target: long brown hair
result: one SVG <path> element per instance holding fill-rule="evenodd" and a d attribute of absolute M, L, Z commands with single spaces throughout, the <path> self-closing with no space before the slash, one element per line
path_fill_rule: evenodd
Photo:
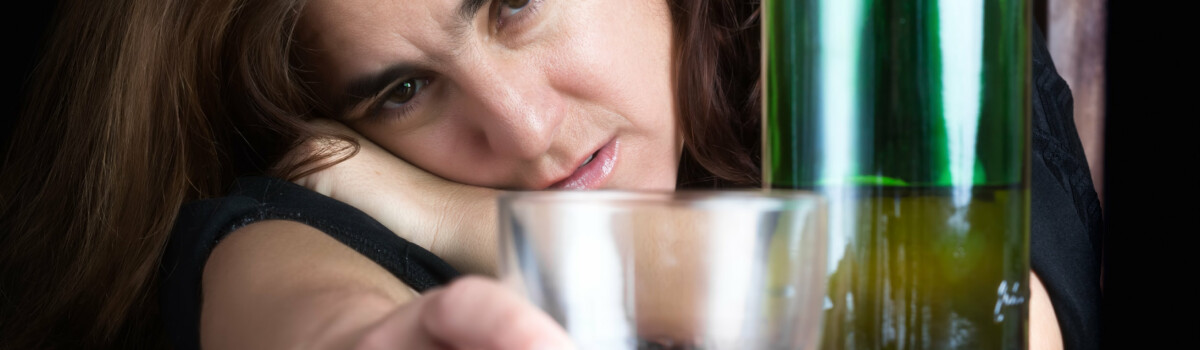
<path fill-rule="evenodd" d="M 0 180 L 0 341 L 5 348 L 158 348 L 166 345 L 158 316 L 156 278 L 159 259 L 182 202 L 220 195 L 237 176 L 264 173 L 289 149 L 315 135 L 302 122 L 322 113 L 313 93 L 302 84 L 291 38 L 304 0 L 253 1 L 231 0 L 63 0 L 49 33 L 44 55 L 35 70 Z M 679 176 L 681 187 L 748 186 L 758 182 L 757 29 L 754 17 L 756 3 L 736 0 L 669 0 L 676 27 L 679 102 L 686 149 Z M 321 155 L 296 166 L 322 163 Z"/>
<path fill-rule="evenodd" d="M 678 184 L 679 188 L 722 188 L 759 186 L 761 179 L 761 152 L 760 49 L 759 0 L 670 0 L 670 4 L 675 25 L 677 89 L 676 103 L 678 107 L 685 148 L 679 171 Z"/>
<path fill-rule="evenodd" d="M 295 141 L 307 136 L 300 120 L 311 102 L 289 65 L 290 34 L 299 6 L 297 1 L 69 0 L 61 2 L 41 59 L 35 70 L 0 181 L 0 343 L 12 348 L 124 348 L 161 347 L 166 344 L 157 318 L 156 277 L 158 262 L 179 207 L 188 200 L 219 195 L 237 175 L 265 172 L 269 163 Z"/>

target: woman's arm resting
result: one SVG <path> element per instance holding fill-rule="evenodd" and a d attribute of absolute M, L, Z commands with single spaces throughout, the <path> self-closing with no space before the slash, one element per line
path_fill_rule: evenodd
<path fill-rule="evenodd" d="M 526 349 L 539 344 L 561 349 L 569 345 L 565 333 L 545 314 L 495 282 L 476 277 L 463 278 L 447 287 L 419 296 L 380 266 L 314 228 L 291 221 L 264 221 L 247 226 L 231 234 L 214 249 L 204 270 L 200 339 L 204 348 L 235 349 L 302 348 L 306 349 L 349 348 L 364 349 L 403 348 L 426 349 L 449 348 L 499 349 Z"/>
<path fill-rule="evenodd" d="M 297 184 L 355 207 L 369 215 L 401 237 L 430 251 L 463 273 L 494 275 L 496 256 L 496 202 L 497 190 L 461 184 L 442 179 L 402 160 L 338 122 L 320 119 L 310 122 L 323 132 L 332 135 L 343 135 L 355 138 L 360 146 L 359 153 L 330 167 L 296 180 Z M 314 140 L 294 150 L 281 164 L 285 165 L 318 153 L 333 140 Z"/>

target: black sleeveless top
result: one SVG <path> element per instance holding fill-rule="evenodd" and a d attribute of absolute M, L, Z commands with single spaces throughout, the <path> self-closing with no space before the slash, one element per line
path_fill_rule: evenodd
<path fill-rule="evenodd" d="M 1104 226 L 1099 199 L 1095 191 L 1087 161 L 1073 119 L 1073 100 L 1068 86 L 1056 71 L 1040 28 L 1034 25 L 1032 43 L 1032 68 L 1033 72 L 1031 185 L 1031 267 L 1039 275 L 1053 304 L 1062 335 L 1065 349 L 1096 349 L 1100 347 L 1101 308 L 1100 271 L 1102 242 Z"/>
<path fill-rule="evenodd" d="M 1031 264 L 1043 282 L 1054 306 L 1066 349 L 1095 349 L 1099 347 L 1100 313 L 1100 254 L 1103 225 L 1099 203 L 1073 119 L 1073 103 L 1069 88 L 1056 72 L 1041 32 L 1035 27 L 1033 36 L 1032 153 Z M 184 206 L 178 218 L 161 266 L 161 312 L 176 349 L 195 349 L 199 348 L 200 286 L 204 265 L 213 248 L 226 234 L 253 222 L 271 219 L 291 220 L 309 225 L 329 235 L 374 261 L 419 292 L 443 284 L 459 275 L 452 267 L 426 250 L 397 236 L 371 217 L 353 207 L 286 181 L 264 177 L 240 178 L 229 196 L 190 203 Z"/>
<path fill-rule="evenodd" d="M 198 349 L 202 275 L 206 261 L 213 249 L 227 234 L 252 223 L 264 220 L 291 220 L 314 227 L 369 258 L 419 292 L 444 284 L 459 275 L 455 269 L 428 251 L 397 236 L 377 221 L 354 207 L 286 181 L 265 177 L 249 177 L 239 179 L 227 197 L 197 201 L 185 204 L 178 217 L 160 268 L 161 284 L 160 297 L 162 317 L 175 349 Z"/>

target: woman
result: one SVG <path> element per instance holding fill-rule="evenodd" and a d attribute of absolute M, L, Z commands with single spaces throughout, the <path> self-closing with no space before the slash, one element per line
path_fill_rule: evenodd
<path fill-rule="evenodd" d="M 303 121 L 317 117 L 339 118 L 327 91 L 313 91 L 305 81 L 329 79 L 310 68 L 322 65 L 318 42 L 305 42 L 305 24 L 322 21 L 303 6 L 332 6 L 331 2 L 137 1 L 101 4 L 84 1 L 64 1 L 25 114 L 14 141 L 13 154 L 4 175 L 4 283 L 7 301 L 4 305 L 5 332 L 17 347 L 42 345 L 135 346 L 163 332 L 157 329 L 158 262 L 182 202 L 224 196 L 236 176 L 277 171 L 281 176 L 293 169 L 270 169 L 289 151 L 316 133 Z M 644 17 L 629 27 L 654 25 L 655 55 L 644 71 L 623 72 L 626 84 L 648 79 L 643 73 L 654 73 L 652 95 L 630 97 L 652 112 L 637 112 L 640 119 L 659 124 L 637 127 L 670 135 L 638 138 L 671 145 L 655 157 L 670 166 L 685 138 L 706 138 L 719 148 L 693 142 L 698 161 L 687 161 L 681 180 L 702 183 L 720 182 L 695 163 L 702 163 L 716 174 L 744 182 L 753 181 L 755 153 L 734 142 L 738 133 L 757 134 L 755 119 L 731 119 L 734 112 L 755 101 L 750 92 L 733 90 L 725 95 L 689 98 L 687 104 L 673 104 L 675 88 L 681 97 L 693 90 L 720 91 L 711 76 L 673 75 L 675 64 L 699 66 L 686 60 L 713 60 L 716 49 L 754 56 L 754 40 L 735 40 L 746 48 L 711 47 L 714 27 L 752 39 L 757 34 L 737 31 L 748 11 L 731 5 L 713 6 L 710 16 L 696 10 L 711 8 L 693 2 L 647 5 L 633 2 L 625 13 Z M 559 116 L 584 112 L 610 118 L 594 120 L 612 127 L 621 122 L 604 103 L 576 103 L 568 110 L 566 100 L 595 100 L 584 91 L 572 90 L 538 106 L 560 106 Z M 491 250 L 487 242 L 452 245 L 408 234 L 416 242 L 430 241 L 430 247 L 464 272 L 487 271 L 479 255 L 441 251 L 458 249 Z M 468 2 L 477 9 L 469 21 L 452 23 L 471 31 L 469 41 L 498 28 L 501 2 Z M 589 25 L 587 32 L 604 33 L 614 28 L 560 7 L 568 2 L 537 1 L 528 13 L 555 15 L 561 24 Z M 423 182 L 402 192 L 408 196 L 426 195 L 407 204 L 415 210 L 444 205 L 430 200 L 459 197 L 416 193 L 444 183 L 434 176 L 392 177 Z M 518 21 L 526 4 L 505 8 L 505 33 L 534 31 L 533 21 Z M 553 162 L 543 161 L 539 172 L 560 171 L 584 150 L 555 148 Z M 479 184 L 513 187 L 533 185 L 534 176 L 511 173 Z M 675 113 L 695 115 L 684 122 L 720 127 L 693 127 L 697 131 L 676 136 L 664 123 L 672 123 Z M 598 69 L 572 72 L 559 65 L 556 83 L 586 84 L 584 73 L 605 73 Z M 296 169 L 343 157 L 333 149 L 314 157 L 300 156 Z M 438 19 L 472 8 L 457 2 L 439 2 Z M 720 82 L 732 86 L 754 81 L 756 72 L 723 72 L 741 79 Z M 667 187 L 677 176 L 668 170 L 647 186 Z M 672 60 L 673 50 L 707 52 L 706 56 Z M 555 43 L 584 49 L 578 36 L 568 36 Z M 564 57 L 548 56 L 531 63 L 562 64 Z M 414 211 L 401 216 L 378 216 L 387 220 L 425 217 Z M 576 134 L 581 126 L 573 117 L 563 129 Z M 451 85 L 445 77 L 429 83 L 430 89 Z M 482 89 L 487 83 L 480 81 L 455 89 Z M 475 104 L 476 112 L 495 113 L 490 105 Z M 752 62 L 754 57 L 730 56 L 728 60 Z M 616 52 L 611 57 L 639 53 L 641 49 Z M 649 142 L 630 139 L 623 146 Z M 541 28 L 545 36 L 559 28 Z M 710 18 L 722 21 L 699 26 Z M 636 148 L 626 147 L 622 152 L 637 153 Z"/>
<path fill-rule="evenodd" d="M 395 2 L 323 1 L 126 1 L 112 5 L 77 0 L 65 3 L 25 115 L 17 135 L 1 185 L 4 237 L 0 239 L 5 294 L 3 334 L 18 348 L 42 346 L 133 347 L 164 344 L 158 319 L 165 318 L 177 347 L 373 346 L 523 348 L 542 341 L 555 348 L 566 340 L 546 317 L 489 281 L 469 278 L 421 296 L 414 292 L 453 278 L 454 271 L 489 273 L 493 244 L 486 236 L 492 188 L 600 187 L 645 188 L 754 186 L 758 180 L 757 39 L 755 4 L 737 1 L 430 1 Z M 244 181 L 231 197 L 227 189 L 237 176 L 266 173 L 284 177 L 370 214 L 355 222 L 379 222 L 407 241 L 390 240 L 423 261 L 411 274 L 397 272 L 332 226 L 299 218 L 302 213 L 356 213 L 344 204 L 293 189 L 285 190 L 307 200 L 275 202 L 260 196 L 246 208 L 319 202 L 314 208 L 291 208 L 228 226 L 246 215 L 213 219 L 251 191 L 286 188 L 272 179 Z M 191 234 L 214 234 L 211 242 Z M 427 249 L 454 269 L 426 254 Z"/>

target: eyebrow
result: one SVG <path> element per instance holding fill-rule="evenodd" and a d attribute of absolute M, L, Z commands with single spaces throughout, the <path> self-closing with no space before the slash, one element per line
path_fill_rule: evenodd
<path fill-rule="evenodd" d="M 343 117 L 354 118 L 366 110 L 362 104 L 366 101 L 377 97 L 398 80 L 404 77 L 413 75 L 419 70 L 409 64 L 396 64 L 388 67 L 381 72 L 367 75 L 353 80 L 347 85 L 337 109 Z M 490 0 L 463 0 L 458 9 L 460 24 L 456 27 L 465 27 Z"/>
<path fill-rule="evenodd" d="M 460 20 L 465 22 L 469 21 L 475 17 L 478 12 L 484 5 L 491 0 L 463 0 L 459 8 Z"/>

